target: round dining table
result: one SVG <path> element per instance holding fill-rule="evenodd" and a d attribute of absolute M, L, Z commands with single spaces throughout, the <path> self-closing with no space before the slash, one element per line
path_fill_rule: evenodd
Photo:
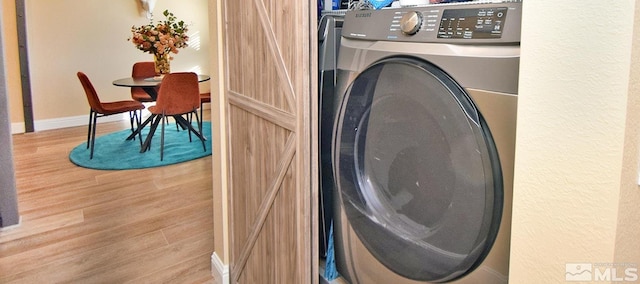
<path fill-rule="evenodd" d="M 123 87 L 139 87 L 149 94 L 154 101 L 157 99 L 157 93 L 156 88 L 161 84 L 162 78 L 153 77 L 145 78 L 141 78 L 128 77 L 124 78 L 118 79 L 112 82 L 113 85 Z M 198 82 L 204 82 L 210 80 L 210 75 L 198 75 Z"/>

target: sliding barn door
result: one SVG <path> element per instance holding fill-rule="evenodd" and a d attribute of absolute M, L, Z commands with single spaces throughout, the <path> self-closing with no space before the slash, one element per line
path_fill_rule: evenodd
<path fill-rule="evenodd" d="M 315 218 L 313 207 L 311 142 L 312 98 L 315 94 L 312 90 L 316 84 L 313 78 L 315 46 L 310 30 L 315 28 L 315 16 L 309 15 L 310 2 L 298 0 L 223 0 L 225 20 L 226 94 L 228 116 L 230 224 L 230 283 L 311 283 L 312 279 L 314 253 L 312 223 Z"/>

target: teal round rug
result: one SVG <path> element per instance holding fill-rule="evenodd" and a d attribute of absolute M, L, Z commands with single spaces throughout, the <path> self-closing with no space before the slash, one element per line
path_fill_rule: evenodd
<path fill-rule="evenodd" d="M 165 125 L 164 159 L 160 161 L 161 124 L 157 129 L 153 137 L 150 150 L 140 154 L 140 142 L 137 136 L 135 140 L 125 140 L 132 132 L 128 129 L 108 134 L 96 138 L 93 159 L 89 159 L 90 153 L 85 140 L 70 152 L 69 158 L 71 162 L 81 167 L 104 170 L 115 170 L 136 169 L 156 167 L 184 162 L 208 156 L 212 154 L 211 135 L 211 122 L 203 122 L 203 133 L 207 140 L 205 141 L 206 151 L 204 151 L 200 140 L 192 134 L 192 142 L 189 141 L 188 130 L 176 130 L 175 124 Z M 143 142 L 146 137 L 150 128 L 148 125 L 142 132 Z M 194 122 L 194 128 L 198 129 Z"/>

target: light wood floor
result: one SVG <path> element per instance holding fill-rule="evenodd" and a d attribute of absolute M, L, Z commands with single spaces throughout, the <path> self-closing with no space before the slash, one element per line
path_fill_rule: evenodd
<path fill-rule="evenodd" d="M 86 140 L 86 126 L 65 129 L 14 135 L 14 150 L 21 226 L 0 230 L 0 283 L 213 283 L 210 269 L 213 240 L 211 157 L 159 168 L 119 171 L 104 171 L 81 168 L 72 164 L 67 157 L 71 149 Z M 117 122 L 99 124 L 98 133 L 106 133 L 126 128 L 127 124 Z"/>

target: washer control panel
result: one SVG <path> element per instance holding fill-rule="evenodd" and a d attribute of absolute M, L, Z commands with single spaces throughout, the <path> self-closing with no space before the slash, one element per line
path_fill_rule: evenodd
<path fill-rule="evenodd" d="M 372 40 L 404 41 L 413 42 L 451 42 L 463 44 L 490 42 L 491 43 L 520 43 L 521 11 L 522 3 L 515 1 L 506 1 L 501 3 L 480 3 L 468 2 L 461 4 L 430 5 L 390 9 L 374 10 L 360 10 L 347 12 L 343 28 L 342 36 L 348 38 Z"/>
<path fill-rule="evenodd" d="M 497 7 L 493 8 L 461 9 L 445 9 L 440 20 L 438 32 L 438 38 L 460 38 L 464 39 L 483 38 L 501 38 L 504 27 L 504 23 L 508 10 L 506 7 Z"/>

